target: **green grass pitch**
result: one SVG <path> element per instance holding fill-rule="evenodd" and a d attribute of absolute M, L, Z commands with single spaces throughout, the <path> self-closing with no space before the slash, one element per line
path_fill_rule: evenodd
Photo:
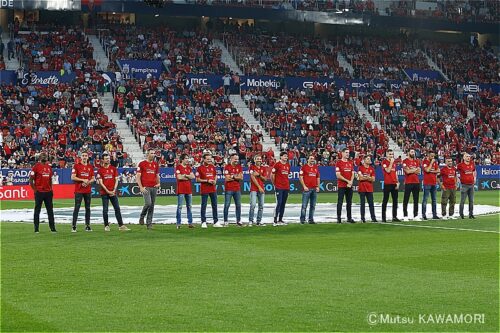
<path fill-rule="evenodd" d="M 420 226 L 444 227 L 449 229 L 424 228 L 377 224 L 348 224 L 297 225 L 275 228 L 176 229 L 170 225 L 158 225 L 151 233 L 134 224 L 128 233 L 119 233 L 114 224 L 112 232 L 106 234 L 99 229 L 91 233 L 70 234 L 70 225 L 58 225 L 59 234 L 50 234 L 46 225 L 42 225 L 41 234 L 35 235 L 31 223 L 1 223 L 1 331 L 329 331 L 499 331 L 499 213 L 468 220 L 418 222 Z M 428 315 L 454 315 L 481 314 L 484 319 L 469 323 L 431 323 Z M 476 204 L 499 205 L 498 192 L 476 192 Z M 33 207 L 33 202 L 4 202 L 1 209 Z M 121 205 L 142 205 L 142 199 L 121 198 Z M 319 202 L 336 202 L 336 195 L 319 196 Z M 71 200 L 56 201 L 55 207 L 71 207 Z M 175 198 L 162 198 L 158 204 L 173 204 Z M 414 318 L 412 323 L 398 323 L 397 318 Z M 288 202 L 299 203 L 300 196 L 293 195 Z M 390 318 L 393 322 L 382 323 L 380 318 Z M 275 198 L 268 194 L 269 203 Z M 100 206 L 100 199 L 92 202 Z"/>

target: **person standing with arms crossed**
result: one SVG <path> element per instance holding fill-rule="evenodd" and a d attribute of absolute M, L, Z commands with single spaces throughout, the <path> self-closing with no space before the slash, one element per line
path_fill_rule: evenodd
<path fill-rule="evenodd" d="M 139 220 L 140 225 L 144 225 L 144 219 L 146 218 L 147 229 L 152 231 L 152 222 L 154 211 L 154 207 L 158 188 L 160 188 L 160 183 L 159 168 L 158 163 L 154 161 L 155 155 L 154 149 L 148 149 L 146 156 L 146 160 L 141 161 L 137 167 L 136 178 L 140 191 L 143 195 L 145 203 L 141 212 Z"/>
<path fill-rule="evenodd" d="M 248 226 L 251 227 L 254 222 L 254 216 L 255 208 L 258 202 L 258 209 L 256 223 L 257 226 L 266 226 L 262 222 L 262 218 L 265 199 L 265 195 L 264 182 L 266 179 L 266 168 L 262 164 L 262 156 L 258 154 L 254 156 L 254 163 L 250 167 L 249 173 L 251 181 L 250 194 L 250 198 L 249 221 Z"/>
<path fill-rule="evenodd" d="M 456 167 L 453 166 L 453 161 L 451 157 L 445 157 L 445 166 L 441 168 L 440 175 L 440 179 L 439 183 L 442 190 L 441 204 L 443 220 L 446 218 L 446 209 L 449 201 L 449 210 L 448 219 L 456 219 L 454 216 L 454 211 L 456 200 L 456 190 L 458 190 L 458 180 Z"/>
<path fill-rule="evenodd" d="M 274 214 L 274 221 L 273 226 L 280 226 L 287 225 L 287 223 L 283 222 L 283 218 L 286 204 L 290 189 L 289 177 L 290 169 L 290 165 L 288 162 L 288 153 L 284 151 L 280 153 L 280 160 L 273 165 L 271 177 L 272 182 L 275 187 L 276 202 L 276 206 Z"/>
<path fill-rule="evenodd" d="M 430 194 L 431 198 L 432 214 L 432 219 L 438 220 L 440 219 L 437 213 L 437 176 L 440 172 L 438 163 L 435 159 L 435 155 L 433 152 L 429 152 L 426 158 L 422 161 L 422 165 L 424 177 L 423 176 L 424 194 L 422 204 L 422 219 L 427 221 L 426 212 L 427 204 L 427 200 Z"/>
<path fill-rule="evenodd" d="M 182 207 L 185 201 L 187 210 L 188 226 L 190 228 L 194 228 L 192 214 L 192 186 L 191 182 L 195 177 L 189 164 L 189 158 L 187 154 L 180 154 L 180 164 L 176 166 L 175 172 L 177 183 L 177 198 L 176 223 L 176 228 L 179 229 L 181 228 L 181 221 Z"/>
<path fill-rule="evenodd" d="M 408 215 L 408 205 L 410 197 L 410 193 L 413 197 L 413 220 L 419 220 L 418 213 L 418 206 L 420 186 L 419 176 L 421 172 L 420 161 L 416 158 L 415 149 L 410 149 L 408 158 L 403 161 L 403 170 L 405 175 L 404 179 L 405 183 L 404 195 L 403 204 L 403 221 L 409 221 L 412 219 Z"/>
<path fill-rule="evenodd" d="M 344 199 L 344 195 L 346 199 L 347 217 L 347 222 L 352 223 L 356 223 L 352 218 L 352 203 L 353 191 L 354 169 L 354 165 L 353 161 L 349 160 L 349 149 L 344 148 L 341 153 L 341 159 L 336 164 L 335 171 L 336 169 L 336 175 L 338 182 L 338 191 L 337 214 L 337 223 L 341 223 L 342 208 Z"/>
<path fill-rule="evenodd" d="M 301 224 L 305 224 L 306 220 L 306 214 L 308 203 L 310 204 L 309 211 L 308 224 L 316 224 L 314 220 L 314 216 L 317 199 L 317 193 L 319 192 L 320 178 L 320 174 L 319 169 L 316 163 L 315 157 L 313 155 L 309 155 L 308 159 L 306 164 L 302 166 L 299 175 L 299 180 L 301 184 L 303 189 L 302 198 L 302 203 L 300 221 Z"/>
<path fill-rule="evenodd" d="M 106 232 L 110 232 L 109 220 L 108 215 L 109 203 L 110 201 L 114 209 L 115 215 L 120 231 L 126 231 L 131 230 L 123 224 L 123 221 L 116 191 L 118 184 L 118 172 L 116 167 L 110 165 L 110 156 L 106 152 L 102 157 L 102 166 L 98 169 L 97 176 L 97 181 L 100 186 L 100 192 L 103 208 L 103 218 Z"/>
<path fill-rule="evenodd" d="M 218 223 L 217 192 L 216 185 L 217 177 L 217 173 L 216 168 L 213 164 L 213 158 L 211 154 L 205 153 L 203 156 L 203 164 L 197 168 L 196 175 L 196 181 L 200 183 L 201 201 L 201 222 L 202 220 L 201 228 L 207 228 L 206 217 L 206 210 L 208 202 L 208 198 L 210 198 L 212 210 L 213 223 L 213 227 L 223 227 L 222 223 Z"/>
<path fill-rule="evenodd" d="M 228 226 L 228 221 L 229 209 L 232 199 L 234 198 L 236 209 L 236 224 L 240 227 L 244 225 L 241 222 L 241 194 L 240 183 L 243 179 L 243 171 L 241 166 L 239 163 L 239 155 L 235 153 L 230 156 L 230 163 L 224 167 L 225 183 L 225 191 L 224 214 L 224 225 Z"/>
<path fill-rule="evenodd" d="M 48 162 L 47 154 L 42 152 L 39 157 L 39 162 L 35 164 L 30 173 L 29 183 L 34 192 L 35 196 L 34 221 L 34 229 L 35 233 L 39 233 L 39 221 L 42 204 L 44 203 L 46 208 L 51 232 L 56 233 L 55 222 L 53 208 L 52 172 L 52 169 Z"/>
<path fill-rule="evenodd" d="M 386 159 L 382 163 L 382 168 L 384 180 L 383 198 L 382 205 L 382 222 L 387 222 L 386 216 L 386 212 L 387 206 L 389 200 L 389 196 L 393 197 L 392 198 L 392 222 L 401 222 L 397 217 L 398 201 L 398 194 L 399 182 L 396 170 L 396 163 L 394 158 L 394 154 L 393 150 L 389 149 L 386 153 Z"/>
<path fill-rule="evenodd" d="M 93 231 L 90 226 L 91 200 L 91 185 L 94 181 L 94 169 L 88 162 L 89 157 L 87 152 L 83 151 L 81 154 L 81 162 L 75 164 L 72 170 L 71 178 L 75 183 L 75 203 L 72 222 L 72 232 L 77 233 L 77 220 L 82 200 L 84 200 L 85 208 L 85 231 L 89 232 Z"/>
<path fill-rule="evenodd" d="M 358 191 L 360 198 L 360 206 L 361 219 L 362 223 L 366 223 L 365 216 L 365 201 L 368 202 L 371 219 L 372 222 L 378 222 L 376 219 L 374 206 L 373 193 L 373 184 L 375 180 L 375 170 L 371 164 L 371 157 L 368 155 L 363 158 L 362 165 L 358 169 L 358 181 L 359 179 Z"/>
<path fill-rule="evenodd" d="M 463 155 L 463 162 L 459 163 L 457 167 L 459 174 L 461 186 L 461 197 L 459 209 L 460 217 L 464 220 L 464 207 L 465 201 L 468 197 L 469 209 L 469 219 L 476 219 L 473 213 L 474 203 L 474 188 L 476 181 L 477 174 L 475 164 L 471 159 L 471 155 L 465 152 Z"/>

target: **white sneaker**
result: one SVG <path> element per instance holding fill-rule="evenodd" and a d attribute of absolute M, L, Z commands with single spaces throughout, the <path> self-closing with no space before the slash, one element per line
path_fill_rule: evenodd
<path fill-rule="evenodd" d="M 250 221 L 247 225 L 247 227 L 252 227 L 253 225 L 252 221 L 251 223 Z"/>
<path fill-rule="evenodd" d="M 280 222 L 279 225 L 282 226 L 286 226 L 289 224 L 286 222 Z"/>
<path fill-rule="evenodd" d="M 403 216 L 402 221 L 405 222 L 409 221 L 410 220 L 408 216 Z"/>
<path fill-rule="evenodd" d="M 72 228 L 71 232 L 74 233 L 78 232 L 77 231 L 77 229 L 76 228 Z"/>
<path fill-rule="evenodd" d="M 442 215 L 442 220 L 447 220 L 450 218 L 448 216 L 444 215 L 443 217 Z"/>
<path fill-rule="evenodd" d="M 216 223 L 214 223 L 213 226 L 215 228 L 223 228 L 224 226 L 222 223 L 218 222 Z"/>
<path fill-rule="evenodd" d="M 110 227 L 109 226 L 105 226 L 104 230 L 107 232 L 111 231 L 110 230 Z"/>
<path fill-rule="evenodd" d="M 449 216 L 449 219 L 454 220 L 458 219 L 458 217 L 451 215 L 453 216 Z"/>
<path fill-rule="evenodd" d="M 417 217 L 414 217 L 413 221 L 418 221 L 416 222 L 421 221 L 421 217 L 419 216 L 415 216 Z"/>
<path fill-rule="evenodd" d="M 273 223 L 273 227 L 277 227 L 281 224 L 275 222 Z"/>
<path fill-rule="evenodd" d="M 127 227 L 128 226 L 123 225 L 119 227 L 118 230 L 121 231 L 129 231 L 132 230 Z"/>
<path fill-rule="evenodd" d="M 266 224 L 264 223 L 260 223 L 258 224 L 257 225 L 257 226 L 262 227 L 266 227 Z"/>
<path fill-rule="evenodd" d="M 206 222 L 202 222 L 201 227 L 202 228 L 207 228 L 207 223 Z"/>

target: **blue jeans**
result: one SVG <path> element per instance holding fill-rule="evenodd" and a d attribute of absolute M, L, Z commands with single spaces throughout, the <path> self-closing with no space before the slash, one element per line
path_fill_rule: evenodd
<path fill-rule="evenodd" d="M 190 224 L 192 224 L 192 210 L 191 212 L 192 204 L 192 194 L 178 194 L 177 210 L 176 217 L 177 225 L 181 225 L 181 218 L 182 208 L 185 200 L 187 211 L 187 216 L 189 225 Z"/>
<path fill-rule="evenodd" d="M 252 223 L 254 222 L 254 215 L 255 207 L 258 201 L 257 224 L 261 223 L 262 219 L 263 211 L 264 204 L 265 194 L 257 191 L 253 191 L 251 192 L 250 193 L 250 203 L 249 218 L 249 222 Z"/>
<path fill-rule="evenodd" d="M 433 217 L 437 217 L 437 186 L 435 185 L 424 185 L 424 192 L 422 204 L 422 216 L 425 217 L 426 215 L 426 210 L 427 202 L 429 195 L 431 196 L 432 210 Z"/>
<path fill-rule="evenodd" d="M 110 196 L 106 194 L 107 195 L 102 195 L 103 215 L 104 225 L 107 226 L 109 225 L 108 211 L 109 209 L 109 202 L 111 202 L 115 212 L 115 216 L 117 220 L 119 226 L 123 226 L 123 221 L 119 204 L 118 198 L 116 195 L 112 196 Z"/>
<path fill-rule="evenodd" d="M 224 222 L 228 221 L 229 208 L 231 203 L 231 199 L 234 198 L 234 200 L 236 207 L 236 218 L 237 222 L 241 222 L 241 192 L 239 191 L 227 191 L 225 192 L 224 213 Z"/>
<path fill-rule="evenodd" d="M 310 206 L 309 211 L 309 217 L 308 222 L 314 222 L 314 215 L 317 198 L 317 193 L 315 189 L 310 189 L 308 192 L 304 191 L 302 194 L 302 203 L 300 221 L 302 223 L 306 221 L 306 213 L 308 202 Z"/>
<path fill-rule="evenodd" d="M 276 189 L 275 196 L 276 194 L 276 207 L 274 217 L 274 221 L 277 222 L 282 222 L 286 204 L 289 192 L 289 190 L 280 189 Z"/>
<path fill-rule="evenodd" d="M 208 198 L 210 197 L 211 204 L 212 210 L 213 223 L 217 223 L 218 222 L 217 201 L 217 194 L 215 191 L 214 193 L 204 194 L 201 195 L 202 202 L 201 203 L 201 219 L 202 223 L 206 223 L 206 210 L 208 202 Z"/>

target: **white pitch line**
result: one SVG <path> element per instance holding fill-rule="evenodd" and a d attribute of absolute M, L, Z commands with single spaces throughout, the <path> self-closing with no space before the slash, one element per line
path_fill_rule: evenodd
<path fill-rule="evenodd" d="M 451 230 L 464 231 L 479 232 L 500 234 L 500 231 L 482 230 L 475 229 L 461 228 L 444 227 L 438 226 L 421 225 L 405 224 L 396 223 L 384 222 L 380 222 L 380 224 L 387 225 L 399 226 L 410 227 L 422 228 L 437 229 Z"/>

